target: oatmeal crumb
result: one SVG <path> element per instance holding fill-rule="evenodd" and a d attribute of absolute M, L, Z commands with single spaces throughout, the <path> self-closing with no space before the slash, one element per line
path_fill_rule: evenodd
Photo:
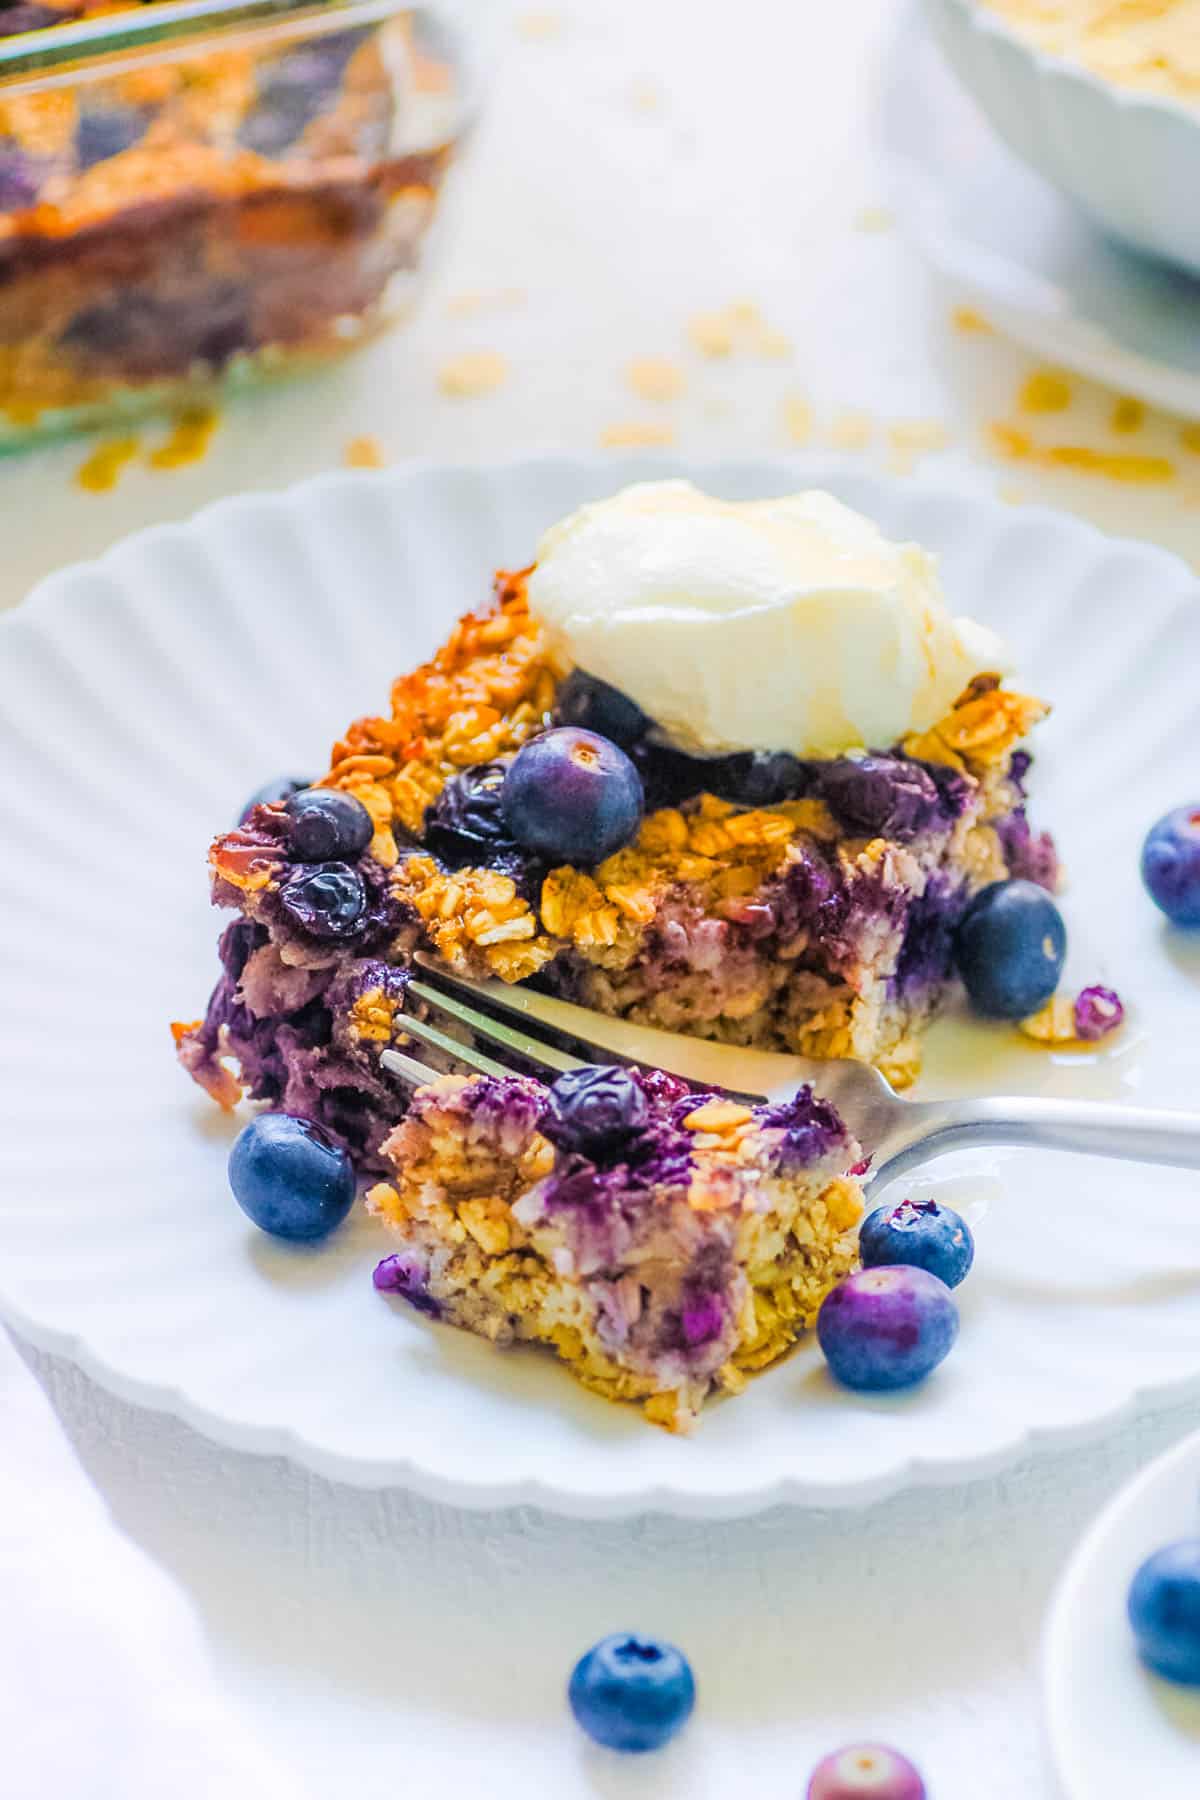
<path fill-rule="evenodd" d="M 849 409 L 838 414 L 831 424 L 827 435 L 829 444 L 838 449 L 853 450 L 866 448 L 872 441 L 875 430 L 875 422 L 871 414 L 863 410 Z"/>
<path fill-rule="evenodd" d="M 802 396 L 793 395 L 786 398 L 784 404 L 784 420 L 786 432 L 791 443 L 797 446 L 807 445 L 811 440 L 813 428 L 812 408 Z"/>
<path fill-rule="evenodd" d="M 343 449 L 343 460 L 346 466 L 352 468 L 377 469 L 386 467 L 386 457 L 382 446 L 377 438 L 369 433 L 349 439 Z"/>
<path fill-rule="evenodd" d="M 547 9 L 536 9 L 523 12 L 516 16 L 514 23 L 517 34 L 526 41 L 545 41 L 558 37 L 563 32 L 564 20 L 560 13 Z"/>
<path fill-rule="evenodd" d="M 220 421 L 220 415 L 213 406 L 196 405 L 182 410 L 175 419 L 168 437 L 147 456 L 147 463 L 152 469 L 164 471 L 176 469 L 201 461 L 207 452 Z"/>
<path fill-rule="evenodd" d="M 709 312 L 694 315 L 687 323 L 687 334 L 694 347 L 703 355 L 715 359 L 729 356 L 733 351 L 735 334 L 733 325 L 727 312 Z"/>
<path fill-rule="evenodd" d="M 861 208 L 854 218 L 855 230 L 866 233 L 881 233 L 891 230 L 894 224 L 894 216 L 889 208 L 879 205 L 869 205 Z"/>
<path fill-rule="evenodd" d="M 1133 396 L 1119 396 L 1114 403 L 1110 422 L 1112 431 L 1123 434 L 1129 434 L 1140 430 L 1145 421 L 1146 408 L 1143 402 Z"/>
<path fill-rule="evenodd" d="M 603 448 L 644 448 L 669 447 L 676 441 L 674 428 L 663 421 L 633 421 L 613 422 L 602 429 L 599 441 Z"/>
<path fill-rule="evenodd" d="M 1020 410 L 1035 414 L 1053 413 L 1068 410 L 1072 400 L 1072 389 L 1069 379 L 1063 372 L 1052 369 L 1034 370 L 1027 376 L 1019 391 L 1017 404 Z"/>
<path fill-rule="evenodd" d="M 647 356 L 632 358 L 626 368 L 626 376 L 630 386 L 639 397 L 649 402 L 667 403 L 677 398 L 683 390 L 685 383 L 684 374 L 677 364 L 665 357 Z"/>
<path fill-rule="evenodd" d="M 1184 448 L 1194 453 L 1200 453 L 1200 422 L 1193 422 L 1182 425 L 1179 433 L 1180 441 Z"/>
<path fill-rule="evenodd" d="M 443 393 L 452 397 L 470 397 L 491 392 L 505 382 L 509 372 L 507 360 L 502 354 L 490 351 L 464 352 L 446 360 L 440 366 L 438 372 L 438 385 Z"/>
<path fill-rule="evenodd" d="M 76 471 L 75 480 L 77 485 L 86 491 L 96 493 L 111 491 L 115 488 L 125 467 L 139 452 L 139 439 L 134 436 L 104 440 L 96 446 Z"/>
<path fill-rule="evenodd" d="M 525 290 L 513 287 L 493 290 L 470 290 L 448 297 L 445 304 L 445 311 L 448 317 L 461 318 L 474 317 L 483 312 L 513 308 L 523 304 L 527 297 Z"/>
<path fill-rule="evenodd" d="M 993 334 L 994 329 L 984 315 L 970 305 L 959 305 L 954 308 L 951 314 L 951 323 L 956 330 L 965 334 Z"/>

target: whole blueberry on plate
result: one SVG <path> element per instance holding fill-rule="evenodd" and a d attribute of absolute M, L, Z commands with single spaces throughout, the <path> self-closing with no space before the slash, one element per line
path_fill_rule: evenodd
<path fill-rule="evenodd" d="M 826 1296 L 818 1314 L 817 1337 L 832 1373 L 844 1386 L 861 1391 L 884 1391 L 908 1388 L 925 1379 L 946 1357 L 958 1336 L 958 1313 L 949 1289 L 942 1281 L 922 1268 L 902 1266 L 866 1268 L 846 1278 Z"/>
<path fill-rule="evenodd" d="M 306 789 L 311 785 L 308 777 L 278 776 L 265 784 L 247 800 L 239 816 L 238 824 L 245 824 L 254 808 L 259 805 L 280 805 L 302 789 Z"/>
<path fill-rule="evenodd" d="M 1152 1554 L 1139 1568 L 1130 1587 L 1127 1604 L 1128 1615 L 1142 1660 L 1155 1672 L 1176 1683 L 1200 1687 L 1200 1537 L 1175 1542 Z"/>
<path fill-rule="evenodd" d="M 932 1200 L 918 1202 L 907 1199 L 895 1206 L 881 1206 L 868 1215 L 860 1228 L 859 1247 L 864 1267 L 904 1265 L 922 1268 L 940 1279 L 949 1289 L 958 1286 L 969 1272 L 974 1259 L 974 1240 L 968 1224 L 957 1212 Z"/>
<path fill-rule="evenodd" d="M 1144 842 L 1141 863 L 1142 878 L 1151 898 L 1172 923 L 1186 927 L 1200 926 L 1200 807 L 1199 803 L 1175 808 L 1162 817 L 1150 830 Z"/>
<path fill-rule="evenodd" d="M 955 938 L 955 960 L 973 1007 L 985 1016 L 1020 1020 L 1037 1011 L 1056 992 L 1066 952 L 1066 929 L 1059 910 L 1043 889 L 1026 879 L 992 882 L 972 900 L 961 920 Z"/>
<path fill-rule="evenodd" d="M 511 834 L 526 850 L 555 862 L 595 865 L 628 844 L 636 834 L 643 813 L 643 790 L 638 772 L 624 751 L 609 739 L 582 728 L 563 726 L 548 731 L 525 744 L 511 764 L 503 789 L 503 810 Z"/>
<path fill-rule="evenodd" d="M 230 1153 L 228 1169 L 231 1188 L 241 1209 L 263 1232 L 292 1241 L 310 1241 L 325 1237 L 347 1216 L 355 1195 L 355 1177 L 350 1157 L 313 1121 L 282 1113 L 265 1113 L 252 1120 L 237 1137 Z"/>
<path fill-rule="evenodd" d="M 288 846 L 293 859 L 306 862 L 323 862 L 333 859 L 354 860 L 366 850 L 374 834 L 373 820 L 363 803 L 352 795 L 336 789 L 306 788 L 290 796 L 284 804 L 289 819 Z"/>
<path fill-rule="evenodd" d="M 879 1744 L 866 1743 L 844 1747 L 823 1758 L 814 1771 L 807 1790 L 806 1800 L 927 1800 L 927 1790 L 915 1766 L 899 1752 Z"/>
<path fill-rule="evenodd" d="M 630 1071 L 622 1067 L 597 1065 L 573 1070 L 558 1076 L 549 1090 L 549 1101 L 542 1127 L 545 1134 L 562 1149 L 581 1153 L 593 1159 L 618 1156 L 646 1126 L 650 1112 L 642 1086 Z"/>
<path fill-rule="evenodd" d="M 597 1743 L 622 1752 L 646 1752 L 662 1747 L 681 1730 L 694 1709 L 696 1693 L 694 1677 L 686 1658 L 673 1645 L 635 1634 L 617 1633 L 600 1640 L 576 1664 L 567 1687 L 570 1707 L 579 1725 Z"/>
<path fill-rule="evenodd" d="M 365 884 L 359 871 L 345 863 L 329 862 L 318 866 L 301 868 L 289 877 L 280 889 L 279 904 L 292 922 L 315 937 L 324 940 L 348 939 L 357 932 L 367 910 L 367 896 Z"/>
<path fill-rule="evenodd" d="M 622 747 L 628 747 L 644 738 L 652 723 L 635 703 L 613 686 L 576 668 L 567 677 L 559 689 L 556 702 L 556 716 L 563 725 L 576 726 L 598 733 Z"/>

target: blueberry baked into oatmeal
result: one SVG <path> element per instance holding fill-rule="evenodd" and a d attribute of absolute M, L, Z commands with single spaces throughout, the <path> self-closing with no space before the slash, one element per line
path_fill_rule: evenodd
<path fill-rule="evenodd" d="M 221 937 L 222 973 L 203 1021 L 175 1028 L 183 1066 L 225 1106 L 246 1095 L 321 1126 L 374 1181 L 367 1202 L 402 1241 L 376 1279 L 422 1310 L 502 1341 L 525 1337 L 553 1345 L 587 1384 L 682 1426 L 713 1384 L 727 1388 L 783 1353 L 854 1259 L 861 1155 L 830 1106 L 805 1090 L 785 1109 L 690 1093 L 672 1078 L 604 1071 L 554 1084 L 449 1075 L 413 1095 L 379 1066 L 380 1049 L 404 1041 L 405 990 L 418 948 L 467 975 L 528 983 L 611 1015 L 741 1045 L 873 1062 L 903 1086 L 918 1072 L 922 1032 L 953 985 L 954 934 L 969 904 L 998 882 L 1055 887 L 1054 845 L 1026 820 L 1027 733 L 1048 709 L 1003 685 L 1004 649 L 991 633 L 947 613 L 933 560 L 820 492 L 745 504 L 713 501 L 683 482 L 657 482 L 584 508 L 545 535 L 532 568 L 499 576 L 491 605 L 462 619 L 428 663 L 396 680 L 389 713 L 351 724 L 317 784 L 285 783 L 260 798 L 211 848 L 214 902 L 235 915 Z"/>
<path fill-rule="evenodd" d="M 116 42 L 128 16 L 143 33 L 160 21 L 165 34 L 178 7 L 94 5 L 0 4 L 0 51 L 19 51 L 31 31 L 52 51 L 67 26 L 107 18 L 115 45 L 84 47 L 66 75 L 0 65 L 0 424 L 13 436 L 61 421 L 94 422 L 115 409 L 171 400 L 228 374 L 266 373 L 339 352 L 379 322 L 395 282 L 415 267 L 455 145 L 454 69 L 421 46 L 409 13 L 357 24 L 352 0 L 296 21 L 226 22 L 216 13 L 203 41 L 164 38 L 132 55 Z"/>

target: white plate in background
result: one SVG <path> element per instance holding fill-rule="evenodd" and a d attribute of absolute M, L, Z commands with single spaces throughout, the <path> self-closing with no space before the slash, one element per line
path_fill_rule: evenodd
<path fill-rule="evenodd" d="M 546 459 L 491 469 L 418 467 L 327 477 L 284 494 L 224 501 L 185 525 L 156 528 L 48 581 L 0 626 L 0 813 L 5 857 L 0 894 L 0 1315 L 38 1344 L 67 1355 L 123 1396 L 172 1412 L 235 1447 L 286 1453 L 335 1479 L 410 1486 L 467 1505 L 529 1501 L 592 1517 L 654 1508 L 694 1515 L 744 1514 L 784 1500 L 834 1506 L 985 1474 L 1044 1444 L 1064 1445 L 1110 1429 L 1135 1408 L 1200 1390 L 1200 1176 L 1017 1151 L 947 1157 L 930 1172 L 966 1206 L 989 1200 L 955 1354 L 925 1387 L 905 1396 L 853 1396 L 832 1386 L 811 1344 L 708 1414 L 692 1439 L 673 1438 L 585 1392 L 545 1354 L 510 1352 L 395 1310 L 371 1290 L 370 1269 L 388 1243 L 361 1215 L 322 1249 L 293 1249 L 257 1234 L 230 1200 L 224 1162 L 235 1128 L 174 1065 L 167 1021 L 200 1014 L 215 974 L 218 919 L 207 904 L 206 845 L 268 776 L 323 767 L 329 745 L 353 716 L 385 706 L 390 678 L 430 651 L 457 613 L 486 599 L 492 568 L 527 563 L 543 527 L 568 509 L 663 467 L 644 459 Z M 1170 934 L 1139 888 L 1137 853 L 1147 823 L 1192 792 L 1200 762 L 1200 604 L 1185 565 L 1148 545 L 1110 540 L 1074 519 L 919 480 L 890 480 L 819 459 L 681 468 L 717 492 L 739 497 L 825 484 L 897 535 L 938 548 L 952 605 L 1005 630 L 1033 689 L 1055 699 L 1035 773 L 1037 817 L 1057 829 L 1074 882 L 1064 905 L 1084 977 L 1117 985 L 1131 1005 L 1130 1026 L 1110 1052 L 1049 1054 L 1005 1028 L 939 1025 L 930 1047 L 928 1084 L 1193 1105 L 1200 1086 L 1200 942 Z"/>
<path fill-rule="evenodd" d="M 1138 1660 L 1126 1615 L 1126 1596 L 1134 1574 L 1147 1556 L 1177 1539 L 1200 1536 L 1200 1436 L 1197 1432 L 1150 1465 L 1109 1504 L 1078 1547 L 1055 1594 L 1048 1617 L 1043 1660 L 1044 1703 L 1052 1755 L 1067 1800 L 1125 1800 L 1137 1793 L 1149 1800 L 1193 1800 L 1200 1791 L 1200 1690 L 1177 1686 L 1150 1673 Z"/>
<path fill-rule="evenodd" d="M 893 211 L 936 270 L 999 329 L 1041 355 L 1120 391 L 1186 416 L 1200 417 L 1200 280 L 1124 249 L 1098 229 L 1083 212 L 1006 148 L 946 63 L 915 0 L 909 0 L 883 63 L 877 129 L 888 170 Z"/>

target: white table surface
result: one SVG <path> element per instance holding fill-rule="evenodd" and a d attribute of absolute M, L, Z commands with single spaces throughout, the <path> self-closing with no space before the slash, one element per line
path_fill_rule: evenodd
<path fill-rule="evenodd" d="M 1041 1618 L 1055 1575 L 1090 1516 L 1144 1461 L 1200 1421 L 1196 1405 L 1131 1426 L 1113 1439 L 950 1492 L 917 1494 L 856 1514 L 774 1513 L 752 1523 L 576 1525 L 536 1514 L 464 1515 L 404 1496 L 342 1490 L 279 1461 L 229 1454 L 176 1423 L 124 1406 L 54 1359 L 32 1356 L 81 1455 L 121 1522 L 185 1586 L 205 1619 L 221 1682 L 317 1800 L 393 1800 L 395 1793 L 586 1796 L 801 1795 L 809 1767 L 833 1743 L 865 1733 L 898 1742 L 925 1768 L 934 1800 L 1052 1800 L 1040 1739 L 1035 1662 Z M 168 475 L 132 466 L 112 494 L 91 496 L 72 484 L 84 450 L 71 444 L 0 464 L 0 604 L 17 604 L 38 576 L 143 524 L 184 516 L 220 494 L 278 485 L 339 464 L 347 439 L 372 432 L 391 456 L 496 457 L 544 447 L 592 447 L 612 424 L 669 419 L 688 453 L 787 450 L 786 398 L 812 403 L 818 445 L 838 411 L 861 407 L 877 421 L 940 420 L 955 440 L 936 465 L 1073 507 L 1105 525 L 1200 555 L 1197 474 L 1159 492 L 1004 467 L 980 457 L 986 421 L 1009 416 L 1027 359 L 998 339 L 952 332 L 950 304 L 895 232 L 857 228 L 886 192 L 869 140 L 882 48 L 898 10 L 887 0 L 709 3 L 705 0 L 573 0 L 553 12 L 548 36 L 500 18 L 503 65 L 461 186 L 446 259 L 412 326 L 321 379 L 231 406 L 206 461 Z M 692 1654 L 703 1695 L 693 1728 L 668 1756 L 628 1764 L 588 1751 L 565 1718 L 561 1692 L 572 1658 L 600 1633 L 631 1624 L 675 1637 Z M 791 359 L 706 361 L 685 345 L 687 318 L 746 299 L 795 345 Z M 454 400 L 439 393 L 434 371 L 445 358 L 476 348 L 506 355 L 510 380 L 493 394 Z M 623 381 L 629 357 L 673 357 L 688 377 L 684 397 L 665 407 L 638 398 Z M 466 317 L 447 308 L 452 297 L 518 288 L 525 298 Z M 1110 401 L 1083 395 L 1062 437 L 1086 438 Z M 1154 420 L 1143 440 L 1167 443 L 1175 426 Z M 883 431 L 865 457 L 887 460 Z"/>

